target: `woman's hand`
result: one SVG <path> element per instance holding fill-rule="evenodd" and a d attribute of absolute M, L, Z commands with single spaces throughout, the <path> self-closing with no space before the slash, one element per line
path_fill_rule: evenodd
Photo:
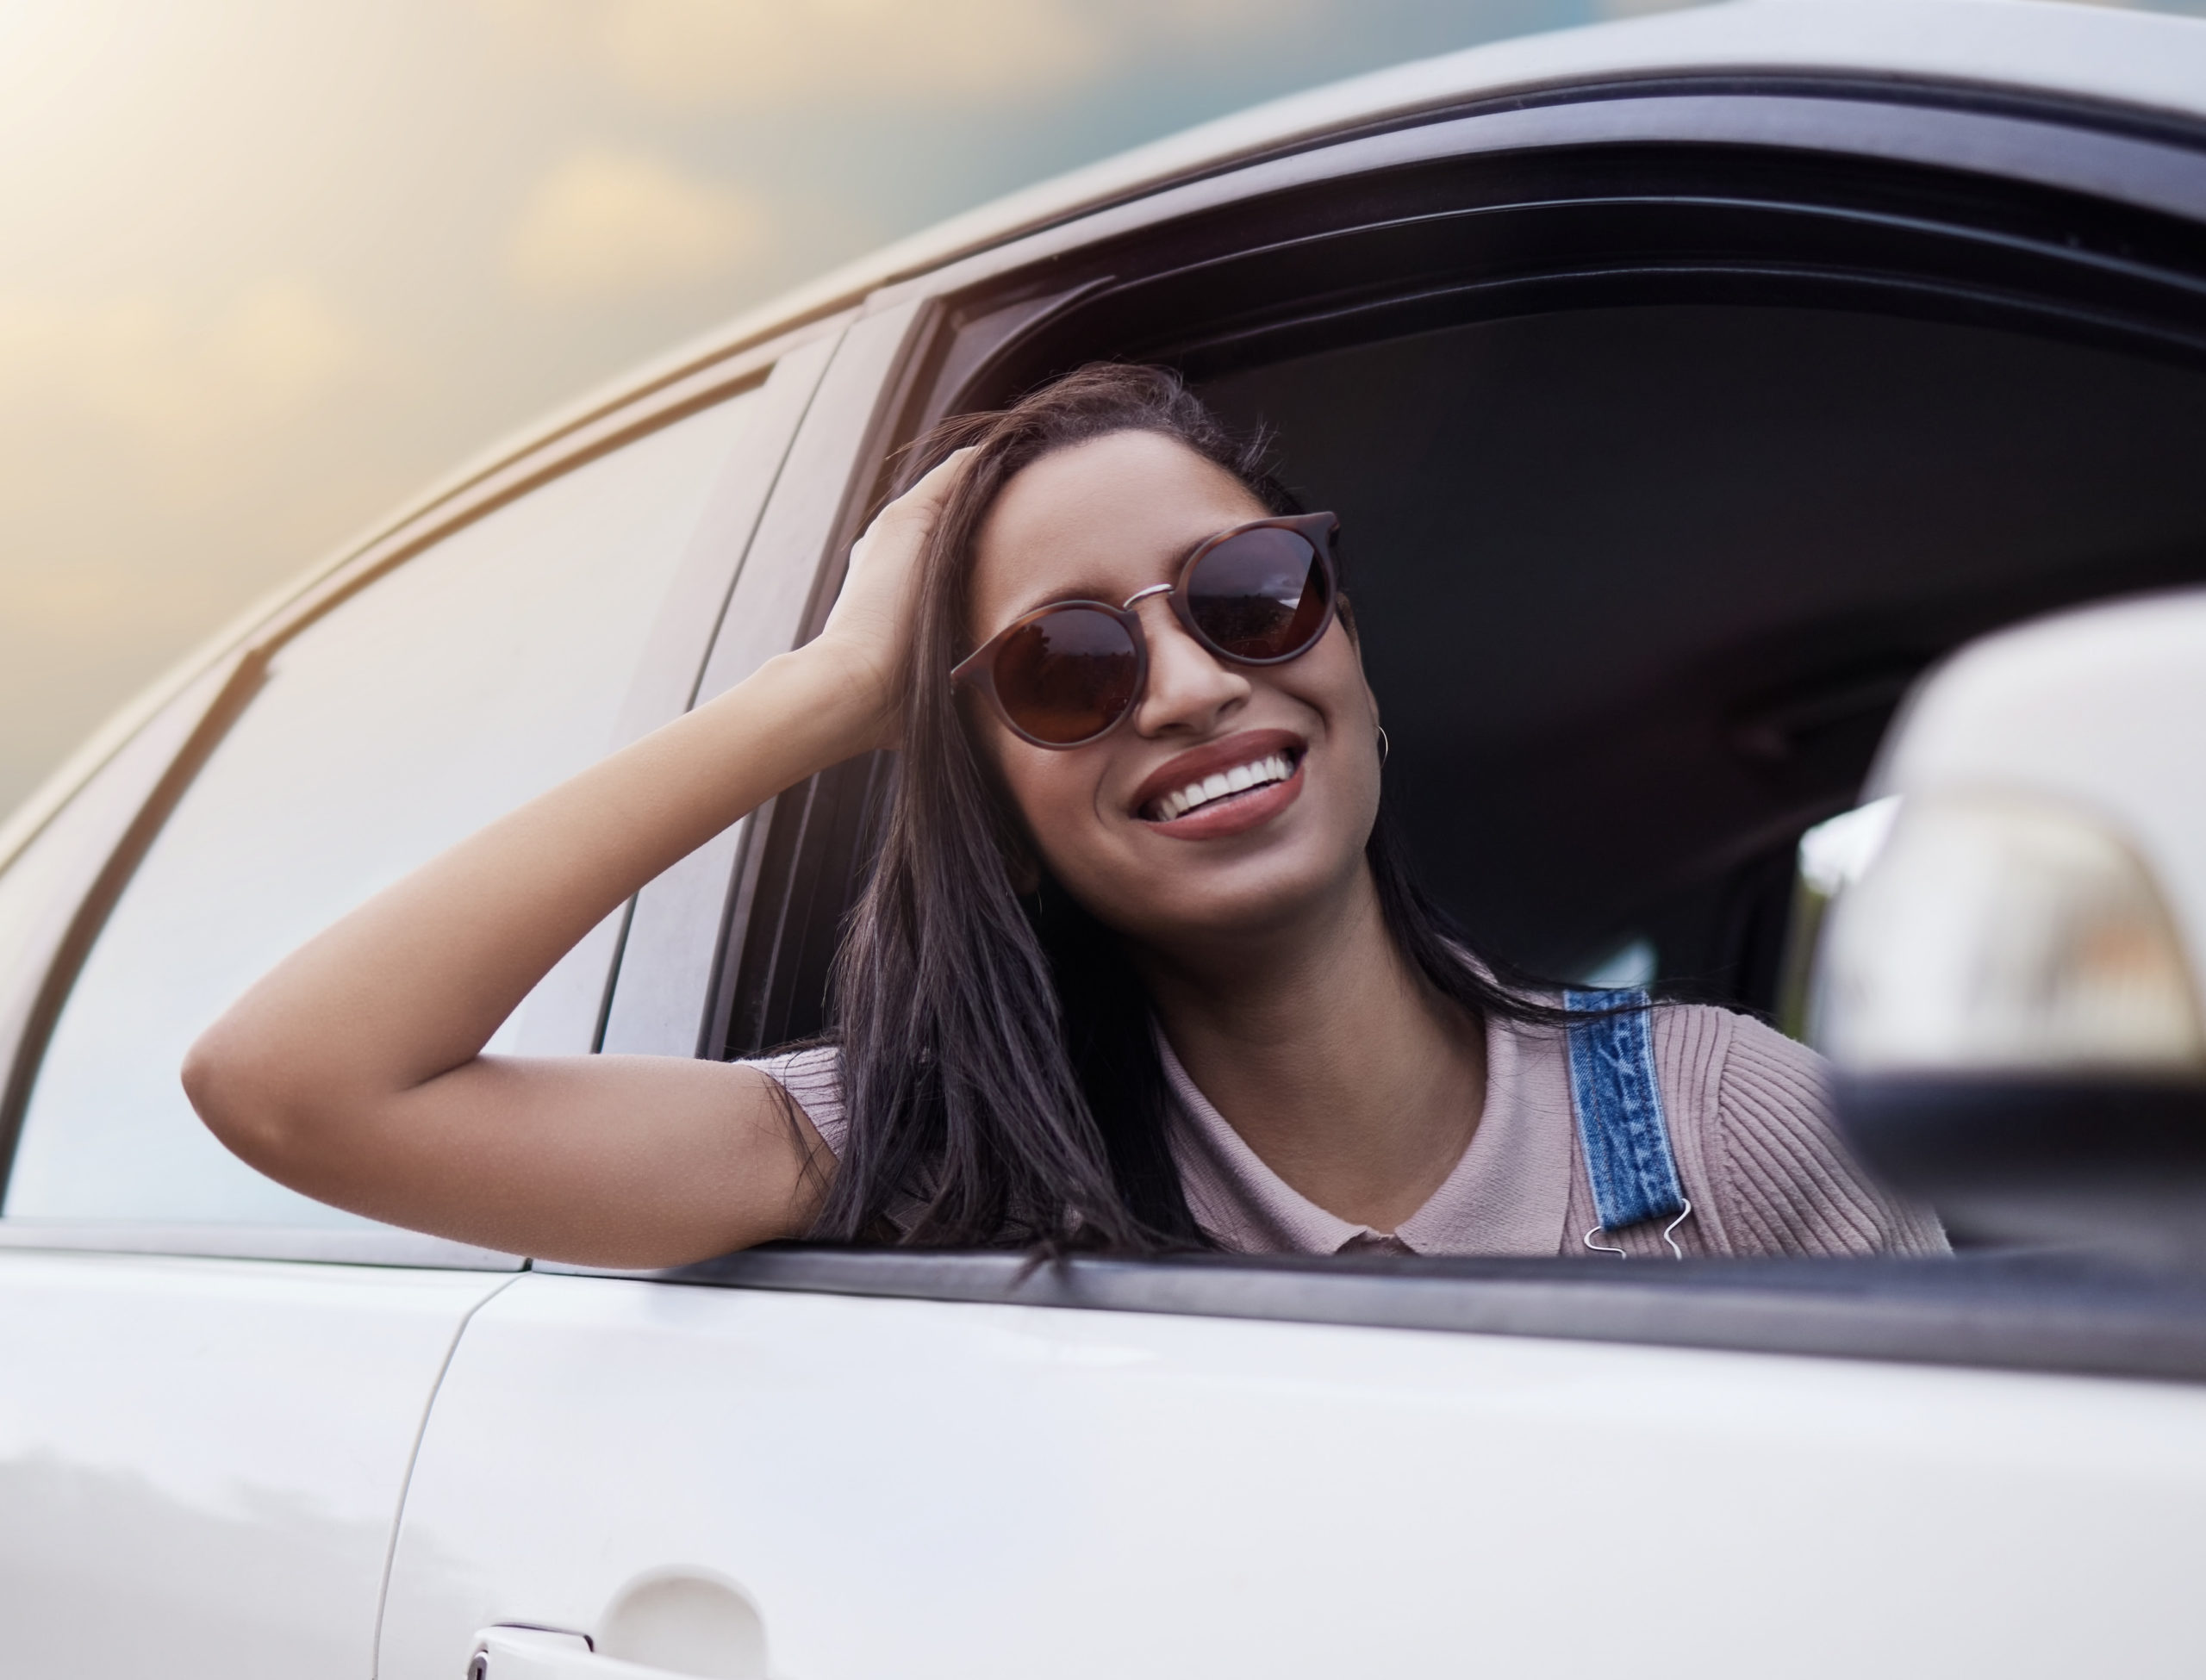
<path fill-rule="evenodd" d="M 821 634 L 806 651 L 813 657 L 831 661 L 847 675 L 853 700 L 868 710 L 868 744 L 893 749 L 900 739 L 900 698 L 895 684 L 917 619 L 922 555 L 946 501 L 967 468 L 970 448 L 955 451 L 881 511 L 853 547 L 842 589 Z"/>

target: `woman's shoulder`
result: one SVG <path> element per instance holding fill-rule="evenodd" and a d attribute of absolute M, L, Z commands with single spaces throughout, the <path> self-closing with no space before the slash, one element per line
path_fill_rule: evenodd
<path fill-rule="evenodd" d="M 1804 1106 L 1823 1113 L 1829 1108 L 1830 1065 L 1818 1052 L 1751 1015 L 1714 1005 L 1662 1003 L 1652 1009 L 1651 1024 L 1658 1060 L 1702 1069 L 1715 1076 L 1719 1087 L 1740 1096 L 1785 1107 Z"/>
<path fill-rule="evenodd" d="M 831 1151 L 840 1156 L 848 1127 L 841 1048 L 833 1044 L 815 1044 L 761 1057 L 743 1059 L 735 1065 L 754 1068 L 775 1081 L 799 1104 Z"/>
<path fill-rule="evenodd" d="M 1796 1255 L 1943 1254 L 1947 1245 L 1934 1217 L 1900 1201 L 1871 1179 L 1853 1157 L 1833 1122 L 1829 1064 L 1818 1053 L 1754 1017 L 1714 1005 L 1664 1005 L 1654 1010 L 1652 1021 L 1658 1073 L 1673 1125 L 1691 1128 L 1717 1197 L 1727 1247 L 1733 1253 Z"/>

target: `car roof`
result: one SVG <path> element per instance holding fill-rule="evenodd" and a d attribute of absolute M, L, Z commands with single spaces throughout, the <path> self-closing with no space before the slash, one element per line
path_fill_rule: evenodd
<path fill-rule="evenodd" d="M 2070 0 L 1733 0 L 1729 3 L 1503 40 L 1366 73 L 1252 107 L 1006 195 L 882 248 L 738 316 L 608 389 L 634 384 L 732 351 L 861 299 L 869 291 L 1092 211 L 1255 160 L 1317 145 L 1348 134 L 1425 121 L 1474 103 L 1625 81 L 1715 74 L 1829 78 L 1971 88 L 2197 122 L 2206 120 L 2206 20 L 2117 10 Z"/>

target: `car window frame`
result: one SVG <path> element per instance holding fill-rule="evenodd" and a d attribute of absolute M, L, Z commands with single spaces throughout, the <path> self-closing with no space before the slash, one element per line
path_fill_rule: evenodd
<path fill-rule="evenodd" d="M 861 313 L 838 345 L 794 439 L 708 654 L 693 704 L 724 693 L 771 657 L 816 635 L 841 578 L 835 555 L 855 538 L 858 488 L 869 482 L 926 314 L 920 304 L 911 302 Z M 762 852 L 753 837 L 770 829 L 789 793 L 766 802 L 646 886 L 635 899 L 599 1046 L 605 1053 L 701 1056 L 722 1029 L 726 991 L 722 977 L 740 957 L 752 926 Z"/>
<path fill-rule="evenodd" d="M 130 742 L 164 727 L 184 737 L 143 790 L 120 790 L 127 814 L 81 873 L 85 881 L 60 936 L 20 966 L 16 1030 L 0 1047 L 0 1192 L 2 1195 L 44 1054 L 78 977 L 130 879 L 203 766 L 259 692 L 271 660 L 291 639 L 367 588 L 461 530 L 545 484 L 701 411 L 783 381 L 751 436 L 751 482 L 733 495 L 725 550 L 695 543 L 647 647 L 664 654 L 670 637 L 687 642 L 690 673 L 670 688 L 639 671 L 620 715 L 624 737 L 637 736 L 683 710 L 746 560 L 758 522 L 824 366 L 850 320 L 847 312 L 812 321 L 581 411 L 470 470 L 378 535 L 322 567 L 278 607 L 216 651 L 196 676 L 135 728 L 105 731 L 61 774 L 84 775 L 75 789 L 42 789 L 7 862 L 27 849 L 72 798 L 81 797 L 128 757 Z M 396 1229 L 327 1229 L 234 1223 L 0 1219 L 0 1248 L 173 1254 L 480 1270 L 520 1270 L 527 1259 Z M 617 961 L 625 908 L 586 939 L 567 965 L 579 974 L 584 958 L 598 964 L 588 981 L 601 995 Z M 700 636 L 695 626 L 702 608 L 711 630 Z"/>
<path fill-rule="evenodd" d="M 1432 218 L 1430 171 L 1536 155 L 1595 158 L 1621 148 L 1755 159 L 1817 159 L 1904 171 L 1931 170 L 2026 196 L 2052 190 L 2206 232 L 2206 123 L 2011 93 L 1798 74 L 1656 78 L 1475 103 L 1231 168 L 1078 217 L 877 289 L 865 306 L 869 318 L 914 309 L 911 344 L 867 420 L 868 439 L 825 544 L 809 613 L 784 647 L 816 635 L 863 520 L 888 496 L 897 451 L 978 392 L 984 405 L 1029 386 L 1055 365 L 1037 348 L 1126 292 L 1223 267 L 1236 253 L 1286 252 L 1382 236 Z M 746 824 L 742 888 L 725 941 L 711 1023 L 697 1052 L 743 1054 L 810 1031 L 834 937 L 834 879 L 851 869 L 892 774 L 879 755 L 833 768 L 787 791 Z M 2193 275 L 2042 238 L 2028 259 L 2069 264 L 2064 274 L 2152 288 L 2152 302 L 2186 281 L 2179 306 L 2194 323 L 2206 262 Z M 2162 326 L 2143 312 L 2122 322 L 2049 291 L 2009 300 L 1972 300 L 1961 308 L 2004 307 L 2046 330 L 2154 344 Z M 2022 255 L 2021 237 L 1955 218 L 1923 233 Z M 1330 196 L 1355 200 L 1353 216 L 1331 224 L 1308 207 Z M 1307 328 L 1292 316 L 1256 327 L 1276 340 Z M 2010 219 L 2041 212 L 2041 203 L 1997 201 Z M 2189 353 L 2206 356 L 2206 333 L 2191 325 Z M 1315 333 L 1363 331 L 1334 326 L 1317 308 Z M 1913 236 L 1898 215 L 1885 215 L 1898 238 Z M 1925 297 L 1957 288 L 1925 282 Z"/>
<path fill-rule="evenodd" d="M 0 1192 L 3 1188 L 37 1062 L 30 1049 L 50 1036 L 67 992 L 60 979 L 79 968 L 125 879 L 176 796 L 173 784 L 195 774 L 208 750 L 259 688 L 260 663 L 240 654 L 200 672 L 115 741 L 100 740 L 97 764 L 62 797 L 41 802 L 34 823 L 0 868 L 24 862 L 72 809 L 89 806 L 96 829 L 90 846 L 63 866 L 61 893 L 25 952 L 18 952 L 10 972 L 0 975 Z"/>
<path fill-rule="evenodd" d="M 1617 1262 L 1212 1255 L 1137 1260 L 928 1253 L 789 1243 L 691 1266 L 643 1273 L 539 1262 L 552 1272 L 651 1279 L 670 1285 L 776 1290 L 1414 1328 L 2183 1380 L 2206 1379 L 2206 1285 L 2060 1255 L 1966 1255 L 1954 1261 L 1728 1261 L 1616 1266 Z M 1243 165 L 1083 215 L 877 289 L 866 313 L 912 312 L 906 354 L 881 387 L 834 520 L 824 527 L 808 613 L 788 645 L 814 635 L 839 582 L 849 544 L 889 490 L 896 451 L 1112 285 L 1129 251 L 1205 217 L 1379 175 L 1474 156 L 1618 144 L 1748 147 L 1942 170 L 2028 190 L 2054 189 L 2206 227 L 2206 124 L 1968 89 L 1866 84 L 1856 78 L 1685 78 L 1496 103 Z M 744 974 L 783 962 L 812 978 L 827 929 L 790 930 L 884 785 L 877 756 L 825 771 L 755 813 L 747 826 L 705 1054 L 714 1054 L 746 1008 L 765 1031 L 789 1013 Z"/>

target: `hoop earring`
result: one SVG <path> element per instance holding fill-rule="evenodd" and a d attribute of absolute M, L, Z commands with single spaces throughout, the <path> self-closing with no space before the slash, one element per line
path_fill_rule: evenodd
<path fill-rule="evenodd" d="M 1377 731 L 1377 736 L 1381 755 L 1382 767 L 1390 755 L 1390 743 L 1386 731 L 1381 725 Z"/>

